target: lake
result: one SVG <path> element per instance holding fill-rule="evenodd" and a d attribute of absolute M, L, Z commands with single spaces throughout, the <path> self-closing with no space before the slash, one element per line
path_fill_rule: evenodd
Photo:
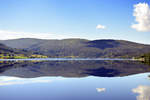
<path fill-rule="evenodd" d="M 104 58 L 106 59 L 98 58 L 88 58 L 86 59 L 82 58 L 78 59 L 62 58 L 51 58 L 47 59 L 31 59 L 21 60 L 17 59 L 11 60 L 0 60 L 0 100 L 150 100 L 150 66 L 139 62 L 128 59 L 114 59 Z"/>

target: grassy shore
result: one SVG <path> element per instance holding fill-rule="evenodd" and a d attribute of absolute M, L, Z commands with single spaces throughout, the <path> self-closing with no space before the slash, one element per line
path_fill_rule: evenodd
<path fill-rule="evenodd" d="M 21 54 L 16 54 L 12 55 L 8 54 L 0 54 L 0 59 L 22 59 L 35 58 L 49 58 L 47 56 L 41 55 L 31 55 L 29 56 Z"/>

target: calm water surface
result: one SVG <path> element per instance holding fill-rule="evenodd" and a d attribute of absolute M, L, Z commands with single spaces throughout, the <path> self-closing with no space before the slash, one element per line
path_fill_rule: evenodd
<path fill-rule="evenodd" d="M 57 59 L 49 60 L 35 60 L 31 59 L 33 60 L 29 60 L 23 61 L 25 60 L 4 61 L 0 60 L 0 100 L 150 100 L 150 76 L 149 78 L 150 72 L 150 65 L 145 65 L 141 63 L 130 60 L 114 59 L 113 60 L 107 59 L 101 60 L 103 59 L 98 59 L 86 60 L 82 59 L 78 60 L 55 60 Z"/>

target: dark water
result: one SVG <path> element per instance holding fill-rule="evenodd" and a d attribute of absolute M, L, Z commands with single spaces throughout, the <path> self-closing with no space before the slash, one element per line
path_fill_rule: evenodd
<path fill-rule="evenodd" d="M 39 61 L 41 60 L 35 61 L 0 61 L 0 100 L 150 100 L 150 66 L 138 62 L 127 60 L 108 60 L 103 60 L 55 60 Z"/>

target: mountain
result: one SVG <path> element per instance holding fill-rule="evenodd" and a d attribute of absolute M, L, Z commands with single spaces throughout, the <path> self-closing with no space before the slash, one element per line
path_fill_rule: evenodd
<path fill-rule="evenodd" d="M 0 43 L 0 54 L 24 54 L 27 55 L 32 53 L 30 52 L 29 52 L 26 50 L 18 49 L 12 48 Z"/>
<path fill-rule="evenodd" d="M 28 58 L 47 58 L 47 56 L 41 55 L 34 52 L 28 50 L 20 49 L 12 48 L 0 43 L 0 59 L 13 59 L 17 58 L 15 59 Z"/>
<path fill-rule="evenodd" d="M 0 43 L 0 54 L 4 53 L 2 54 L 11 53 L 15 51 L 13 49 L 8 47 L 3 44 Z"/>
<path fill-rule="evenodd" d="M 35 39 L 33 38 L 20 38 L 22 39 L 5 40 L 1 40 L 0 43 L 2 43 L 10 47 L 20 49 L 30 50 L 41 54 L 50 56 L 51 57 L 129 57 L 138 56 L 142 54 L 150 52 L 150 45 L 146 45 L 132 42 L 123 40 L 94 40 L 92 41 L 84 39 L 72 39 L 54 40 Z"/>
<path fill-rule="evenodd" d="M 19 49 L 12 48 L 0 43 L 0 59 L 9 59 L 20 58 L 24 58 L 33 57 L 33 52 L 27 50 Z M 34 56 L 36 56 L 35 54 Z"/>

